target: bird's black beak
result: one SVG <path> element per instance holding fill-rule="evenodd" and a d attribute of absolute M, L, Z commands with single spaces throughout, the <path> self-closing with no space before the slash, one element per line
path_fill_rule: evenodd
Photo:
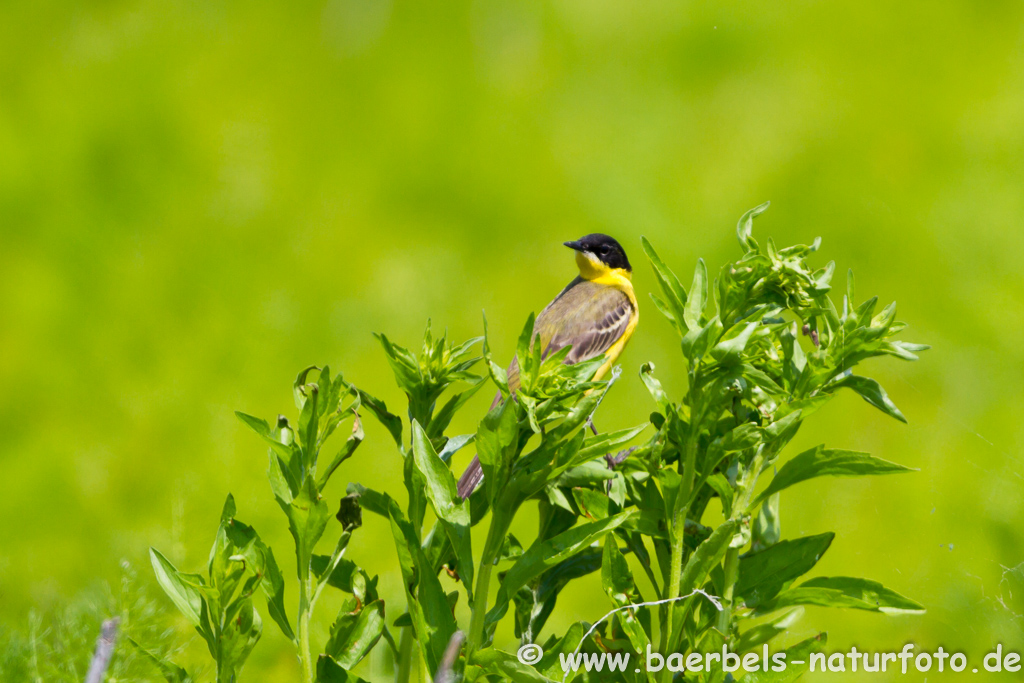
<path fill-rule="evenodd" d="M 583 251 L 583 245 L 578 241 L 568 241 L 563 243 L 565 246 L 577 251 Z"/>

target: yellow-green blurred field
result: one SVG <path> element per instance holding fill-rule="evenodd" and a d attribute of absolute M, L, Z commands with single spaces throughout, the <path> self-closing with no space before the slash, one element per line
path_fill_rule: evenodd
<path fill-rule="evenodd" d="M 686 282 L 699 256 L 714 269 L 739 255 L 733 228 L 742 211 L 771 199 L 754 232 L 786 244 L 824 237 L 821 259 L 856 271 L 858 295 L 896 299 L 910 339 L 934 346 L 919 363 L 877 362 L 869 367 L 911 422 L 902 426 L 849 393 L 811 419 L 795 447 L 825 442 L 921 468 L 910 476 L 814 481 L 783 494 L 783 535 L 839 532 L 816 573 L 868 576 L 927 605 L 928 614 L 901 618 L 811 608 L 791 638 L 827 629 L 831 646 L 898 651 L 906 641 L 982 656 L 995 644 L 1024 649 L 1024 599 L 1001 581 L 1003 571 L 1024 561 L 1024 393 L 1024 274 L 1024 6 L 1018 2 L 686 3 L 346 0 L 311 3 L 112 1 L 82 4 L 12 2 L 0 5 L 0 626 L 27 631 L 30 609 L 45 613 L 104 582 L 118 583 L 123 559 L 137 567 L 143 591 L 154 589 L 145 553 L 154 544 L 185 570 L 203 566 L 225 494 L 235 493 L 241 516 L 290 559 L 288 530 L 265 481 L 265 450 L 233 415 L 235 408 L 266 417 L 293 410 L 289 385 L 300 367 L 323 362 L 397 406 L 401 401 L 372 331 L 415 346 L 428 317 L 459 339 L 477 335 L 486 309 L 496 354 L 507 361 L 522 323 L 575 274 L 563 241 L 594 230 L 613 234 L 631 254 L 643 317 L 601 419 L 611 429 L 645 421 L 653 406 L 636 374 L 642 362 L 653 360 L 666 387 L 683 387 L 676 336 L 645 297 L 655 284 L 638 241 L 645 234 Z M 383 428 L 369 421 L 367 441 L 339 478 L 401 492 L 400 460 Z M 380 576 L 386 600 L 402 604 L 394 550 L 385 524 L 370 518 L 354 540 L 353 557 Z M 250 681 L 298 681 L 298 670 L 286 641 L 269 620 L 245 672 Z M 600 616 L 607 603 L 595 578 L 563 595 L 551 627 Z M 185 661 L 202 661 L 205 647 L 194 640 Z M 478 414 L 489 402 L 488 389 L 474 399 Z M 833 680 L 874 680 L 877 676 L 848 674 Z M 326 634 L 329 608 L 313 636 Z"/>

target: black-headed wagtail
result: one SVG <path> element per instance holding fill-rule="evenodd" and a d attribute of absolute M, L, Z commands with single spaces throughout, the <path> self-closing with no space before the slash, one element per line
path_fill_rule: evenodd
<path fill-rule="evenodd" d="M 533 332 L 535 343 L 540 343 L 546 356 L 568 345 L 572 347 L 565 362 L 570 364 L 603 356 L 606 360 L 597 371 L 594 379 L 600 379 L 611 367 L 632 335 L 639 318 L 637 302 L 631 282 L 632 269 L 624 250 L 616 240 L 604 234 L 591 234 L 563 244 L 575 250 L 579 274 L 541 312 L 536 319 Z M 479 459 L 475 456 L 457 484 L 460 497 L 468 498 L 484 478 Z M 508 383 L 513 395 L 519 386 L 519 361 L 514 357 L 508 369 Z M 495 406 L 500 400 L 500 393 L 495 400 Z"/>

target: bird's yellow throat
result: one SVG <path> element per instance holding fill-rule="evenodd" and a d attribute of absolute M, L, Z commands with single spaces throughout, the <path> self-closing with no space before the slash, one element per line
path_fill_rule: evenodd
<path fill-rule="evenodd" d="M 631 279 L 631 272 L 622 268 L 612 268 L 601 261 L 595 256 L 578 250 L 575 255 L 581 278 L 600 284 L 608 285 L 632 292 Z"/>

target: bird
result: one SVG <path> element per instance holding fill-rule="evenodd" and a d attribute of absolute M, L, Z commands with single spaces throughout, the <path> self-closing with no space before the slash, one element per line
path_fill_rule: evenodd
<path fill-rule="evenodd" d="M 571 344 L 565 363 L 572 364 L 603 356 L 605 361 L 596 372 L 595 379 L 599 379 L 608 372 L 633 334 L 639 319 L 638 304 L 631 281 L 632 269 L 624 249 L 613 237 L 595 232 L 576 240 L 564 242 L 564 246 L 574 249 L 579 274 L 537 315 L 533 330 L 535 342 L 543 346 L 543 358 Z M 460 497 L 467 499 L 484 479 L 479 457 L 475 457 L 459 479 L 457 490 Z M 507 371 L 508 384 L 513 397 L 519 386 L 519 363 L 514 357 Z M 500 392 L 495 398 L 492 408 L 502 400 Z"/>

